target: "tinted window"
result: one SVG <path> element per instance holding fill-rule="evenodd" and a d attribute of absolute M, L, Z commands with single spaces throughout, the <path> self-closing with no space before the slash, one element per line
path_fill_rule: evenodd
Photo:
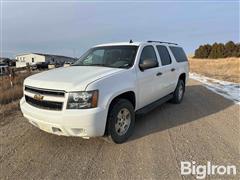
<path fill-rule="evenodd" d="M 158 45 L 157 48 L 159 55 L 161 59 L 162 64 L 163 66 L 166 65 L 171 64 L 171 58 L 168 51 L 166 47 L 161 45 Z"/>
<path fill-rule="evenodd" d="M 170 46 L 170 48 L 177 62 L 183 62 L 188 61 L 187 57 L 183 49 L 184 48 L 178 47 Z"/>
<path fill-rule="evenodd" d="M 157 62 L 158 65 L 158 63 L 155 51 L 153 47 L 154 46 L 145 46 L 142 51 L 140 59 L 140 64 L 141 64 L 143 60 L 147 59 L 151 59 Z"/>

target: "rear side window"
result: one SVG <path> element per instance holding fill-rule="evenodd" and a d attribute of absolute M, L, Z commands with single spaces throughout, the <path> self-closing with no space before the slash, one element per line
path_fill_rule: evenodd
<path fill-rule="evenodd" d="M 171 58 L 168 51 L 166 47 L 161 45 L 157 45 L 156 47 L 157 47 L 158 52 L 161 59 L 162 65 L 165 66 L 163 65 L 167 65 L 171 64 Z"/>
<path fill-rule="evenodd" d="M 177 62 L 183 62 L 188 61 L 187 57 L 183 49 L 184 48 L 171 46 L 168 48 L 170 48 Z"/>
<path fill-rule="evenodd" d="M 151 59 L 157 62 L 158 64 L 158 62 L 155 51 L 153 47 L 154 46 L 148 45 L 150 46 L 145 46 L 142 51 L 140 59 L 140 64 L 141 64 L 143 60 L 147 59 Z"/>

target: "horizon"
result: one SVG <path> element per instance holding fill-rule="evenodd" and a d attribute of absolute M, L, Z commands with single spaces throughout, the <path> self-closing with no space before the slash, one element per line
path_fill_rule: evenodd
<path fill-rule="evenodd" d="M 75 58 L 80 58 L 80 55 L 79 57 L 75 57 L 62 54 L 55 54 L 44 52 L 24 52 L 16 54 L 15 55 L 14 57 L 9 57 L 5 56 L 1 57 L 0 55 L 0 58 L 10 58 L 12 60 L 16 58 L 16 56 L 27 54 L 39 54 L 52 55 L 61 56 L 65 56 Z M 213 45 L 215 43 L 221 44 L 225 44 L 230 41 L 232 40 L 230 40 L 226 42 L 215 42 L 211 44 L 208 43 L 199 45 L 196 49 L 200 46 L 203 45 L 208 45 L 206 44 Z M 190 53 L 192 52 L 189 53 L 185 52 L 188 58 L 192 57 L 192 55 L 193 57 L 195 53 L 194 52 Z M 239 44 L 240 42 L 236 42 L 232 41 L 236 44 L 237 43 Z M 117 41 L 116 43 L 118 43 Z"/>
<path fill-rule="evenodd" d="M 178 43 L 184 48 L 187 54 L 194 54 L 195 49 L 204 44 L 224 43 L 232 41 L 239 44 L 239 1 L 223 2 L 174 2 L 125 2 L 69 2 L 71 3 L 61 2 L 57 3 L 53 1 L 49 3 L 31 2 L 24 3 L 1 1 L 1 57 L 15 58 L 17 54 L 32 52 L 36 52 L 48 54 L 54 54 L 74 57 L 78 57 L 88 49 L 97 44 L 126 41 L 132 40 L 137 41 L 158 40 Z"/>

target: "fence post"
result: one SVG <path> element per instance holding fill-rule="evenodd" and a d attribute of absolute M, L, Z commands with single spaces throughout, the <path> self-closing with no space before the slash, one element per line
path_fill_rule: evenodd
<path fill-rule="evenodd" d="M 15 86 L 14 85 L 14 83 L 15 73 L 13 68 L 8 67 L 7 70 L 8 68 L 8 74 L 10 82 L 11 87 Z"/>
<path fill-rule="evenodd" d="M 27 67 L 28 77 L 31 73 L 31 68 L 29 64 L 27 64 Z"/>

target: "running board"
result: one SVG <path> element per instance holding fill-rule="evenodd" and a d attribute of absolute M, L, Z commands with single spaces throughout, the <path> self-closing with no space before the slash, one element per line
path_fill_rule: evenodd
<path fill-rule="evenodd" d="M 168 101 L 173 98 L 173 93 L 172 93 L 168 95 L 162 98 L 161 98 L 158 100 L 140 109 L 135 112 L 137 115 L 141 114 L 145 114 L 153 110 L 162 104 Z"/>

